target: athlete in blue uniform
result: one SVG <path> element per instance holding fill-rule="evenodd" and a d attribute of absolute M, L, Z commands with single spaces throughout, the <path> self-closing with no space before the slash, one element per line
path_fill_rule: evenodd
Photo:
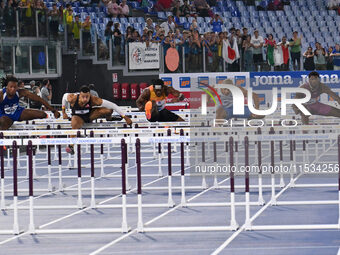
<path fill-rule="evenodd" d="M 233 118 L 250 119 L 260 119 L 264 118 L 264 116 L 256 115 L 250 112 L 249 107 L 248 109 L 247 90 L 239 85 L 235 85 L 231 79 L 227 79 L 223 81 L 222 80 L 221 84 L 226 84 L 235 86 L 239 88 L 242 92 L 245 98 L 244 110 L 244 114 L 242 115 L 234 115 L 233 112 L 233 97 L 229 89 L 225 88 L 221 88 L 220 98 L 223 104 L 219 106 L 216 111 L 216 119 L 229 119 Z M 255 109 L 259 109 L 259 99 L 257 94 L 252 92 L 252 96 L 254 104 Z"/>
<path fill-rule="evenodd" d="M 38 119 L 42 119 L 47 117 L 47 115 L 44 111 L 31 109 L 26 109 L 19 106 L 19 100 L 22 96 L 30 99 L 30 100 L 39 102 L 45 106 L 49 110 L 53 112 L 55 117 L 58 118 L 60 117 L 60 113 L 52 107 L 44 100 L 40 97 L 32 93 L 25 89 L 18 89 L 18 80 L 13 76 L 7 76 L 6 78 L 2 78 L 1 85 L 2 83 L 2 89 L 0 92 L 0 130 L 5 130 L 9 129 L 12 125 L 14 121 L 20 121 Z"/>

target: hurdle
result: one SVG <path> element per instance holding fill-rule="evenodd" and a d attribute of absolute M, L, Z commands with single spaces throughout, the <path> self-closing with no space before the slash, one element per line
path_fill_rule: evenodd
<path fill-rule="evenodd" d="M 125 160 L 124 155 L 126 144 L 123 138 L 121 142 L 122 146 L 122 165 L 121 163 L 122 171 L 122 223 L 121 227 L 117 228 L 90 228 L 56 229 L 37 229 L 34 224 L 33 184 L 32 156 L 32 141 L 30 140 L 28 141 L 29 165 L 30 189 L 29 193 L 30 209 L 29 208 L 30 220 L 28 229 L 28 233 L 33 234 L 70 234 L 93 233 L 127 233 L 130 229 L 127 224 L 127 220 L 126 193 L 126 189 Z M 78 187 L 80 191 L 78 194 L 78 209 L 81 205 L 81 209 L 83 206 L 81 194 L 81 182 L 79 185 L 79 181 L 81 181 L 81 167 L 79 167 L 82 164 L 80 159 L 81 155 L 79 152 L 78 161 Z M 91 195 L 91 207 L 95 206 L 94 201 L 94 192 Z M 77 144 L 77 149 L 80 153 L 80 144 Z M 94 172 L 94 167 L 91 171 L 91 176 Z M 92 190 L 94 186 L 94 180 L 91 184 L 92 184 Z"/>

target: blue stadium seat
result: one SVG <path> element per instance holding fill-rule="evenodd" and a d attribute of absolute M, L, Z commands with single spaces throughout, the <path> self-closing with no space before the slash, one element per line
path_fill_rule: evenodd
<path fill-rule="evenodd" d="M 135 1 L 129 1 L 128 4 L 129 4 L 131 8 L 135 9 L 139 9 L 140 7 L 140 3 Z"/>
<path fill-rule="evenodd" d="M 123 17 L 120 18 L 120 23 L 128 23 L 128 22 L 127 18 Z"/>
<path fill-rule="evenodd" d="M 337 14 L 335 10 L 328 10 L 329 17 L 330 16 L 336 16 Z"/>
<path fill-rule="evenodd" d="M 128 20 L 129 23 L 133 23 L 137 22 L 136 18 L 133 17 L 129 17 Z"/>
<path fill-rule="evenodd" d="M 133 23 L 133 27 L 137 30 L 141 28 L 143 29 L 143 27 L 140 27 L 142 26 L 138 23 Z"/>
<path fill-rule="evenodd" d="M 191 23 L 192 23 L 192 22 L 194 19 L 194 17 L 188 17 L 188 22 Z"/>
<path fill-rule="evenodd" d="M 205 22 L 203 17 L 197 17 L 197 23 L 204 23 Z"/>
<path fill-rule="evenodd" d="M 187 22 L 187 18 L 185 17 L 180 17 L 179 21 L 180 19 L 180 23 L 182 23 L 182 24 Z"/>
<path fill-rule="evenodd" d="M 145 23 L 145 21 L 144 17 L 138 17 L 137 20 L 139 23 Z"/>
<path fill-rule="evenodd" d="M 184 24 L 183 22 L 183 27 L 185 30 L 189 30 L 190 28 L 190 23 L 189 22 L 185 22 Z"/>
<path fill-rule="evenodd" d="M 110 21 L 112 20 L 109 18 L 97 18 L 99 24 L 100 23 L 104 23 L 105 25 Z"/>
<path fill-rule="evenodd" d="M 157 15 L 159 19 L 163 19 L 163 20 L 167 19 L 165 13 L 163 12 L 158 12 Z"/>

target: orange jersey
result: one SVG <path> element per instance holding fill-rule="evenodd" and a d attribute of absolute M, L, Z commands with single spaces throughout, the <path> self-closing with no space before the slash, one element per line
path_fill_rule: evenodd
<path fill-rule="evenodd" d="M 150 99 L 148 100 L 153 101 L 155 101 L 159 111 L 164 109 L 165 108 L 167 96 L 166 96 L 164 92 L 159 98 L 154 91 L 154 89 L 153 85 L 149 86 L 148 88 L 150 91 Z"/>

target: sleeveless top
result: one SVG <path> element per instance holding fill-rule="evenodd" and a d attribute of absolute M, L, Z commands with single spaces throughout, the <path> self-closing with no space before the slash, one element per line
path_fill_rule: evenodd
<path fill-rule="evenodd" d="M 167 96 L 166 96 L 164 92 L 160 97 L 157 96 L 154 90 L 154 89 L 153 85 L 149 86 L 148 88 L 150 91 L 150 98 L 149 100 L 151 101 L 155 101 L 158 108 L 158 111 L 160 111 L 164 109 L 165 108 Z"/>
<path fill-rule="evenodd" d="M 317 86 L 319 87 L 313 90 L 312 89 L 312 88 L 309 83 L 306 83 L 302 85 L 301 88 L 308 89 L 306 90 L 310 91 L 311 95 L 311 99 L 306 103 L 304 104 L 311 104 L 315 103 L 319 100 L 319 96 L 322 94 L 322 90 L 321 86 Z"/>
<path fill-rule="evenodd" d="M 2 89 L 3 95 L 3 100 L 0 104 L 0 113 L 2 114 L 11 115 L 15 113 L 17 109 L 21 108 L 20 107 L 19 104 L 19 94 L 18 90 L 15 94 L 11 99 L 7 97 L 6 87 Z"/>
<path fill-rule="evenodd" d="M 79 104 L 79 95 L 78 93 L 76 101 L 72 108 L 72 115 L 86 115 L 90 114 L 91 110 L 92 110 L 91 99 L 90 100 L 85 106 L 81 107 Z"/>

